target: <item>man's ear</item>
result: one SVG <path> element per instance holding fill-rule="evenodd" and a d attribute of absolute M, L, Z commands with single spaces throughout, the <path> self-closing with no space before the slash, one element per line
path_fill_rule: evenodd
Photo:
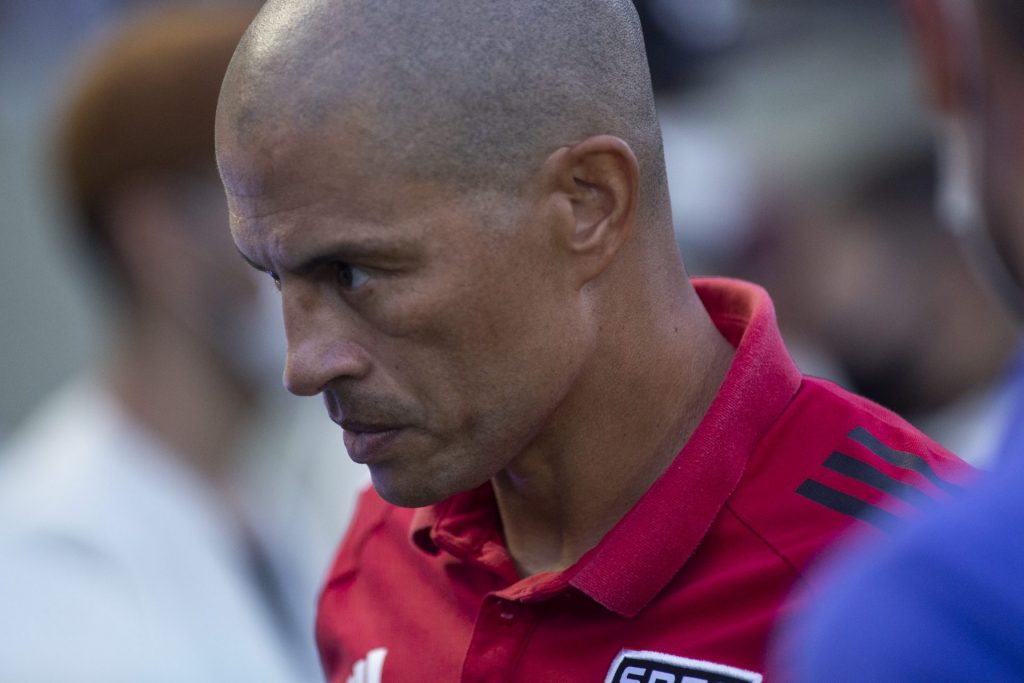
<path fill-rule="evenodd" d="M 594 278 L 606 269 L 635 228 L 640 173 L 637 158 L 627 143 L 615 136 L 602 135 L 589 138 L 575 145 L 558 149 L 546 161 L 544 167 L 548 187 L 556 193 L 564 210 L 556 238 L 562 248 L 574 257 L 574 262 L 579 265 L 578 280 L 580 285 Z"/>
<path fill-rule="evenodd" d="M 957 47 L 956 38 L 941 5 L 941 0 L 904 0 L 904 5 L 916 44 L 919 68 L 927 95 L 936 111 L 941 114 L 956 114 L 963 105 L 963 85 L 959 64 L 954 51 Z M 971 0 L 957 0 L 966 2 Z"/>

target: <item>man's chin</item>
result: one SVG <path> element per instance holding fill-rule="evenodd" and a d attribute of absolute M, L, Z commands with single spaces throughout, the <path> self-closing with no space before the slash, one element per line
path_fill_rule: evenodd
<path fill-rule="evenodd" d="M 375 489 L 382 499 L 395 506 L 409 508 L 416 508 L 429 506 L 438 503 L 454 494 L 456 492 L 438 491 L 422 482 L 406 482 L 398 481 L 387 473 L 380 473 L 377 468 L 371 467 L 371 480 Z"/>
<path fill-rule="evenodd" d="M 439 503 L 459 493 L 476 488 L 484 482 L 458 482 L 450 480 L 439 481 L 433 479 L 428 475 L 412 473 L 398 473 L 386 465 L 370 465 L 371 481 L 378 495 L 387 502 L 398 507 L 411 508 L 425 507 Z"/>

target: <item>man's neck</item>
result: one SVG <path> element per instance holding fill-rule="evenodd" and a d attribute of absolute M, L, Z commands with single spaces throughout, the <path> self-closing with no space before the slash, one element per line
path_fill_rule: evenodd
<path fill-rule="evenodd" d="M 564 414 L 525 453 L 493 480 L 507 546 L 522 576 L 568 568 L 601 540 L 673 461 L 710 406 L 729 367 L 734 351 L 718 332 L 695 296 L 680 317 L 661 319 L 654 330 L 644 330 L 646 348 L 655 350 L 640 357 L 626 353 L 602 362 L 596 372 L 569 398 Z"/>

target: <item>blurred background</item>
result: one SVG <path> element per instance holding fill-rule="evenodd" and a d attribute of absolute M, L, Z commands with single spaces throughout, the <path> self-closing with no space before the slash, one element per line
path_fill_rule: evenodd
<path fill-rule="evenodd" d="M 691 273 L 742 277 L 763 284 L 774 297 L 785 338 L 804 371 L 835 380 L 905 415 L 930 435 L 975 464 L 985 467 L 1002 436 L 1009 404 L 1008 369 L 1018 347 L 1013 325 L 978 284 L 934 212 L 937 165 L 931 147 L 934 122 L 928 119 L 898 1 L 883 0 L 636 0 L 643 21 L 663 125 L 678 239 Z M 71 207 L 56 161 L 58 119 L 88 46 L 101 45 L 127 10 L 185 4 L 166 0 L 0 0 L 0 350 L 0 444 L 13 435 L 42 401 L 73 378 L 103 362 L 115 344 L 116 316 L 99 275 L 71 237 L 80 218 Z M 344 523 L 363 474 L 347 468 L 340 440 L 315 401 L 294 404 L 297 417 L 280 430 L 269 428 L 238 476 L 249 483 L 242 508 L 267 510 L 256 523 L 286 537 L 296 527 L 317 529 L 298 551 L 266 532 L 277 552 L 302 555 L 312 585 Z M 274 401 L 288 401 L 278 384 L 270 392 Z M 309 594 L 294 599 L 309 607 Z M 251 11 L 261 3 L 240 3 Z"/>
<path fill-rule="evenodd" d="M 312 627 L 320 584 L 368 474 L 346 457 L 339 429 L 326 418 L 321 400 L 295 400 L 281 386 L 285 347 L 278 298 L 269 278 L 256 273 L 238 257 L 228 231 L 226 206 L 215 168 L 212 125 L 220 83 L 235 46 L 260 2 L 2 1 L 0 7 L 0 261 L 4 286 L 0 301 L 0 558 L 0 681 L 321 681 Z"/>

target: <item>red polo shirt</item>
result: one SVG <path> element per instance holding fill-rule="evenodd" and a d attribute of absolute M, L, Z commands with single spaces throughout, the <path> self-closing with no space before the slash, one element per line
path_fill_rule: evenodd
<path fill-rule="evenodd" d="M 600 543 L 568 570 L 520 579 L 503 543 L 490 484 L 414 511 L 388 505 L 371 490 L 365 492 L 321 597 L 316 633 L 328 680 L 339 683 L 493 681 L 730 683 L 760 681 L 769 631 L 787 595 L 816 554 L 851 527 L 880 534 L 928 500 L 949 497 L 968 468 L 895 414 L 822 380 L 802 376 L 785 351 L 767 294 L 751 284 L 718 279 L 694 281 L 700 296 L 721 333 L 736 347 L 735 357 L 717 397 L 677 459 Z"/>

